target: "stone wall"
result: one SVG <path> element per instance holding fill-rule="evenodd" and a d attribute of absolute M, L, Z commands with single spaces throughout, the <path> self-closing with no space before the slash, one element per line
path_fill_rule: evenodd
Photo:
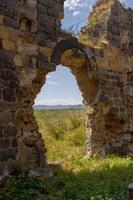
<path fill-rule="evenodd" d="M 0 3 L 0 175 L 3 176 L 13 173 L 17 170 L 26 174 L 38 173 L 42 175 L 49 175 L 47 168 L 46 153 L 46 149 L 40 133 L 39 132 L 33 109 L 34 100 L 45 82 L 46 76 L 49 72 L 56 70 L 56 65 L 61 63 L 69 67 L 76 78 L 79 87 L 83 95 L 84 101 L 87 106 L 86 128 L 87 142 L 87 152 L 88 156 L 98 155 L 103 156 L 113 153 L 121 155 L 128 155 L 133 157 L 133 150 L 132 137 L 133 127 L 132 123 L 133 117 L 132 113 L 133 105 L 133 91 L 132 86 L 133 82 L 132 61 L 132 36 L 132 27 L 133 19 L 132 21 L 133 12 L 124 8 L 117 0 L 99 0 L 91 15 L 91 23 L 86 27 L 82 31 L 79 38 L 82 43 L 68 34 L 61 31 L 61 24 L 60 20 L 63 18 L 64 14 L 63 8 L 64 0 L 1 0 Z M 104 19 L 102 15 L 97 19 L 98 13 L 104 13 Z M 111 25 L 112 21 L 116 26 Z"/>
<path fill-rule="evenodd" d="M 46 165 L 46 150 L 41 135 L 38 130 L 38 126 L 34 114 L 32 107 L 35 98 L 45 81 L 45 77 L 48 72 L 55 70 L 55 65 L 50 64 L 49 60 L 52 49 L 58 41 L 62 38 L 62 33 L 60 29 L 60 19 L 63 18 L 63 6 L 64 0 L 52 0 L 48 1 L 44 0 L 1 0 L 0 3 L 0 175 L 4 174 L 5 175 L 12 172 L 17 168 L 21 171 L 28 172 L 32 169 L 41 173 L 46 173 L 44 169 Z"/>
<path fill-rule="evenodd" d="M 89 118 L 88 123 L 88 129 L 87 133 L 88 137 L 88 155 L 102 155 L 104 156 L 111 153 L 121 155 L 128 155 L 133 157 L 133 140 L 132 136 L 133 130 L 133 124 L 132 126 L 133 118 L 132 114 L 133 104 L 132 82 L 133 66 L 132 61 L 133 57 L 132 46 L 132 38 L 133 16 L 133 11 L 130 9 L 126 9 L 119 1 L 115 0 L 99 0 L 93 8 L 93 10 L 90 15 L 88 25 L 81 30 L 80 36 L 80 40 L 87 46 L 92 47 L 96 60 L 97 68 L 93 74 L 92 77 L 98 81 L 98 88 L 96 98 L 88 108 L 88 114 Z"/>

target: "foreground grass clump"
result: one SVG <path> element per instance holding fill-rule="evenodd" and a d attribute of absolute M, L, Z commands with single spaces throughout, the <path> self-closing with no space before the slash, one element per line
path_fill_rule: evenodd
<path fill-rule="evenodd" d="M 64 110 L 58 111 L 54 110 L 52 111 L 38 111 L 35 113 L 39 124 L 40 130 L 43 135 L 48 151 L 48 162 L 52 163 L 53 162 L 57 164 L 51 167 L 54 173 L 53 178 L 47 179 L 43 178 L 21 179 L 16 178 L 12 178 L 8 181 L 6 186 L 0 189 L 0 200 L 69 200 L 127 200 L 127 187 L 129 183 L 133 181 L 133 160 L 129 158 L 122 158 L 114 156 L 109 157 L 105 159 L 95 158 L 88 159 L 85 155 L 86 154 L 85 141 L 85 127 L 84 122 L 85 114 L 83 110 L 78 110 L 74 111 L 70 110 Z"/>
<path fill-rule="evenodd" d="M 133 161 L 128 158 L 111 157 L 103 160 L 101 159 L 96 159 L 78 158 L 74 157 L 76 158 L 71 160 L 73 167 L 78 169 L 78 171 L 74 172 L 71 170 L 67 170 L 62 167 L 56 167 L 54 170 L 54 177 L 50 179 L 37 178 L 33 179 L 18 179 L 12 178 L 6 188 L 0 191 L 0 200 L 6 200 L 4 199 L 13 200 L 32 200 L 30 199 L 37 200 L 126 200 L 127 192 L 127 187 L 128 183 L 132 180 L 133 174 Z"/>

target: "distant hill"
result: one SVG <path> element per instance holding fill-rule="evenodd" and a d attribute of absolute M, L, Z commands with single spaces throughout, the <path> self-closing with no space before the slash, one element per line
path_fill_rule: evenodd
<path fill-rule="evenodd" d="M 54 110 L 59 109 L 81 109 L 85 108 L 85 105 L 81 104 L 77 104 L 79 105 L 35 105 L 33 106 L 34 110 L 51 110 L 56 109 Z"/>

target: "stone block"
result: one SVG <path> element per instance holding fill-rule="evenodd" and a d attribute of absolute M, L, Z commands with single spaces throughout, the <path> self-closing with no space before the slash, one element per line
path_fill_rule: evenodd
<path fill-rule="evenodd" d="M 6 161 L 10 159 L 15 160 L 16 158 L 16 154 L 17 152 L 15 148 L 9 148 L 11 149 L 6 149 L 0 150 L 0 161 Z"/>
<path fill-rule="evenodd" d="M 131 183 L 130 185 L 129 183 L 128 190 L 128 200 L 133 200 L 133 183 Z"/>
<path fill-rule="evenodd" d="M 47 7 L 40 4 L 38 4 L 37 7 L 38 13 L 41 14 L 47 14 L 48 7 L 47 9 Z"/>
<path fill-rule="evenodd" d="M 5 137 L 15 137 L 17 134 L 17 130 L 15 126 L 6 126 L 3 131 L 3 134 L 1 134 Z"/>
<path fill-rule="evenodd" d="M 14 102 L 16 98 L 15 94 L 16 96 L 15 91 L 15 89 L 10 88 L 6 88 L 4 89 L 3 90 L 3 100 L 6 101 L 13 101 Z"/>
<path fill-rule="evenodd" d="M 129 45 L 129 55 L 132 56 L 133 56 L 133 42 L 130 42 Z"/>
<path fill-rule="evenodd" d="M 0 60 L 0 69 L 4 68 L 2 69 L 9 68 L 10 69 L 11 68 L 11 64 L 10 63 L 3 60 Z"/>
<path fill-rule="evenodd" d="M 18 143 L 17 138 L 12 138 L 11 140 L 12 144 L 11 142 L 12 147 L 17 147 L 18 145 Z"/>
<path fill-rule="evenodd" d="M 6 7 L 7 5 L 7 0 L 1 0 L 0 3 L 0 7 Z"/>
<path fill-rule="evenodd" d="M 47 57 L 43 55 L 39 55 L 37 63 L 37 65 L 39 68 L 43 68 L 47 65 L 45 64 L 48 63 L 48 58 Z"/>
<path fill-rule="evenodd" d="M 50 7 L 54 7 L 55 4 L 53 0 L 49 1 L 50 0 L 38 0 L 39 3 L 45 6 Z"/>
<path fill-rule="evenodd" d="M 0 176 L 4 176 L 2 175 L 6 172 L 5 171 L 6 162 L 2 162 L 4 161 L 0 162 Z M 0 184 L 1 186 L 1 181 Z"/>
<path fill-rule="evenodd" d="M 0 15 L 0 25 L 3 25 L 3 23 L 5 16 L 4 15 Z"/>
<path fill-rule="evenodd" d="M 14 56 L 14 52 L 3 50 L 5 49 L 1 49 L 0 52 L 0 60 L 4 61 L 11 64 L 12 62 L 12 60 Z"/>
<path fill-rule="evenodd" d="M 0 39 L 5 40 L 9 40 L 10 36 L 10 35 L 9 31 L 5 28 L 1 26 L 0 29 Z"/>
<path fill-rule="evenodd" d="M 13 79 L 13 74 L 11 70 L 6 69 L 6 67 L 9 67 L 7 66 L 11 67 L 12 66 L 7 64 L 9 63 L 5 64 L 5 66 L 6 66 L 4 70 L 1 70 L 1 78 L 4 80 L 8 80 L 8 81 Z"/>
<path fill-rule="evenodd" d="M 60 18 L 58 19 L 63 19 L 64 17 L 64 12 L 54 8 L 49 8 L 48 10 L 48 14 L 55 17 Z"/>
<path fill-rule="evenodd" d="M 0 147 L 1 149 L 10 147 L 10 139 L 8 138 L 0 138 Z"/>
<path fill-rule="evenodd" d="M 15 0 L 9 0 L 11 1 L 7 1 L 7 8 L 10 10 L 15 10 L 17 6 L 17 1 Z"/>
<path fill-rule="evenodd" d="M 5 50 L 10 51 L 14 51 L 15 50 L 15 46 L 14 42 L 7 40 L 2 40 L 2 45 Z"/>
<path fill-rule="evenodd" d="M 6 26 L 13 27 L 11 28 L 17 29 L 18 28 L 18 24 L 16 20 L 15 20 L 10 17 L 6 17 L 4 20 L 4 25 Z"/>
<path fill-rule="evenodd" d="M 133 153 L 133 143 L 129 143 L 131 144 L 128 144 L 128 151 Z"/>
<path fill-rule="evenodd" d="M 3 137 L 3 127 L 0 126 L 0 137 Z"/>
<path fill-rule="evenodd" d="M 23 66 L 23 58 L 19 55 L 16 54 L 14 58 L 14 62 L 16 66 Z"/>
<path fill-rule="evenodd" d="M 13 121 L 13 117 L 11 112 L 5 111 L 2 112 L 1 110 L 0 115 L 0 123 L 8 123 Z"/>
<path fill-rule="evenodd" d="M 42 14 L 39 14 L 39 23 L 44 26 L 50 29 L 52 29 L 56 27 L 56 18 L 52 17 L 49 17 L 51 16 L 44 14 L 46 15 Z"/>
<path fill-rule="evenodd" d="M 32 56 L 37 56 L 38 54 L 38 48 L 36 44 L 32 44 L 28 43 L 26 44 L 21 44 L 18 49 L 18 50 L 21 55 Z"/>

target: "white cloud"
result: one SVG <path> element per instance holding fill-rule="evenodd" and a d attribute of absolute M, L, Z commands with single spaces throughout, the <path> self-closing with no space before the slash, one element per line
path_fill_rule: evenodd
<path fill-rule="evenodd" d="M 125 3 L 125 0 L 118 0 L 122 3 Z"/>
<path fill-rule="evenodd" d="M 46 79 L 56 78 L 56 76 L 52 74 L 48 74 L 46 77 Z"/>
<path fill-rule="evenodd" d="M 66 105 L 71 104 L 72 105 L 81 104 L 81 100 L 73 99 L 43 99 L 45 100 L 40 99 L 39 100 L 35 100 L 35 105 L 59 105 L 57 104 Z"/>
<path fill-rule="evenodd" d="M 80 14 L 82 12 L 78 11 L 74 11 L 73 14 L 73 16 L 76 16 Z"/>
<path fill-rule="evenodd" d="M 60 83 L 52 81 L 47 81 L 46 84 L 52 85 L 56 86 L 61 84 Z"/>
<path fill-rule="evenodd" d="M 91 3 L 89 6 L 89 11 L 91 12 L 93 8 L 93 5 Z"/>
<path fill-rule="evenodd" d="M 46 78 L 48 79 L 52 78 L 52 75 L 47 75 Z"/>
<path fill-rule="evenodd" d="M 65 3 L 65 7 L 69 8 L 70 10 L 74 10 L 78 8 L 83 8 L 87 6 L 88 6 L 88 1 L 86 0 L 66 0 Z"/>

